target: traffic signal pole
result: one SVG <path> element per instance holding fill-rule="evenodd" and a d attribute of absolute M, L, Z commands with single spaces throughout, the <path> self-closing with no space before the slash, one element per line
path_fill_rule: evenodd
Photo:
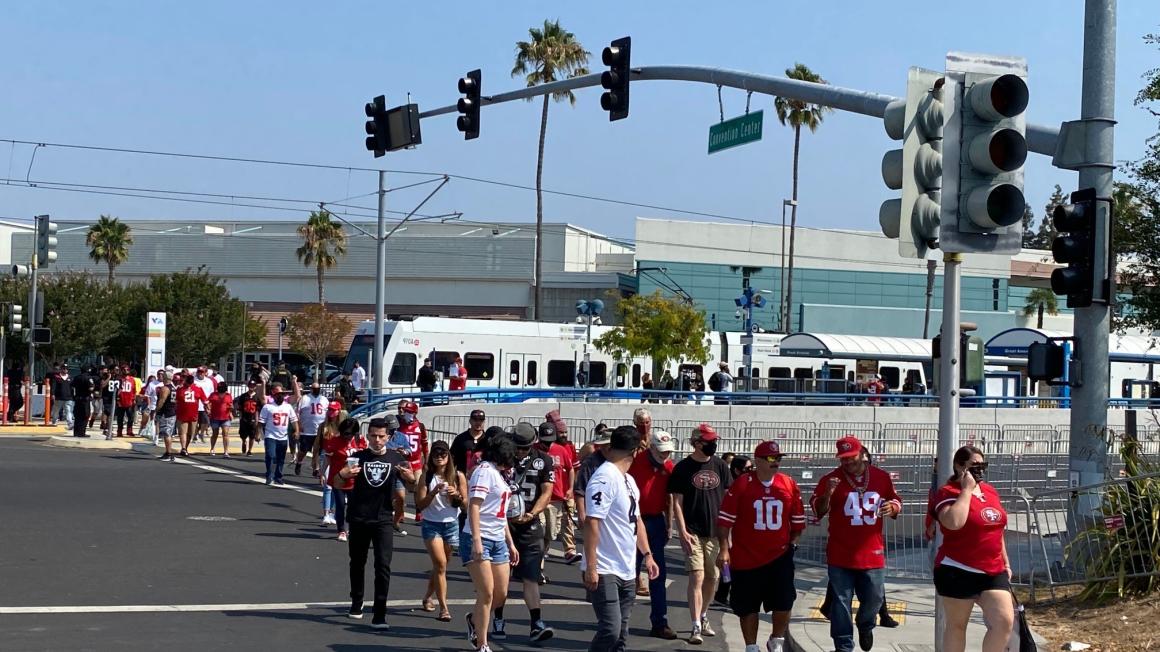
<path fill-rule="evenodd" d="M 1074 334 L 1079 342 L 1078 351 L 1080 385 L 1073 388 L 1070 417 L 1069 480 L 1071 487 L 1104 481 L 1107 465 L 1107 409 L 1109 394 L 1109 304 L 1097 301 L 1088 306 L 1074 310 Z M 1108 198 L 1112 196 L 1115 69 L 1116 0 L 1086 0 L 1085 5 L 1081 118 L 1086 134 L 1083 161 L 1077 164 L 1080 188 L 1093 188 L 1098 198 Z M 1107 269 L 1109 234 L 1108 211 L 1104 209 L 1096 212 L 1095 246 L 1096 258 L 1093 262 L 1094 269 Z M 1099 504 L 1093 495 L 1088 504 L 1078 506 L 1081 513 L 1094 511 Z M 1097 202 L 1097 206 L 1106 207 L 1108 202 Z"/>
<path fill-rule="evenodd" d="M 385 172 L 380 170 L 378 176 L 377 227 L 376 254 L 375 313 L 374 350 L 373 368 L 369 370 L 372 375 L 372 383 L 368 386 L 374 388 L 375 393 L 381 393 L 385 385 L 384 369 L 385 339 L 385 274 L 387 237 L 385 217 L 386 205 Z M 368 404 L 371 398 L 368 394 Z"/>

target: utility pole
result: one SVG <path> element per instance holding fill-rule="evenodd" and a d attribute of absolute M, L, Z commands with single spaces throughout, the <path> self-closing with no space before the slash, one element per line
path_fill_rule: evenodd
<path fill-rule="evenodd" d="M 1083 131 L 1084 157 L 1075 167 L 1079 172 L 1079 188 L 1094 188 L 1096 197 L 1103 199 L 1112 195 L 1115 68 L 1116 0 L 1086 0 L 1085 5 L 1080 127 Z M 1109 303 L 1096 301 L 1088 307 L 1076 308 L 1074 316 L 1074 335 L 1078 341 L 1079 385 L 1073 389 L 1070 417 L 1069 482 L 1072 487 L 1104 481 L 1107 463 L 1107 415 L 1109 392 L 1108 346 L 1109 332 Z M 1109 224 L 1107 210 L 1097 211 L 1094 269 L 1108 269 Z M 1098 498 L 1092 496 L 1088 504 L 1079 506 L 1079 513 L 1090 513 L 1098 506 Z"/>
<path fill-rule="evenodd" d="M 34 221 L 34 244 L 31 255 L 30 262 L 29 316 L 31 323 L 31 327 L 28 332 L 28 347 L 26 376 L 29 384 L 28 403 L 31 403 L 31 390 L 35 377 L 34 371 L 35 357 L 35 338 L 31 335 L 39 325 L 38 317 L 37 302 L 38 255 L 35 243 L 39 238 L 39 232 L 42 222 L 47 222 L 47 216 L 37 216 Z M 31 404 L 25 404 L 26 423 L 28 415 L 31 411 Z"/>
<path fill-rule="evenodd" d="M 385 218 L 386 204 L 385 171 L 379 170 L 378 176 L 377 228 L 376 251 L 375 310 L 374 354 L 371 385 L 376 393 L 382 392 L 385 385 L 385 366 L 384 362 L 385 348 L 385 276 L 387 235 Z M 368 392 L 367 402 L 370 403 L 371 398 Z"/>

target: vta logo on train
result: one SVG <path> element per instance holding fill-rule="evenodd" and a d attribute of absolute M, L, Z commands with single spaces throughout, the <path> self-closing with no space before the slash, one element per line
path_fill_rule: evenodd
<path fill-rule="evenodd" d="M 402 340 L 404 344 L 410 344 L 416 347 L 420 347 L 420 340 L 417 338 L 412 338 L 406 337 Z"/>

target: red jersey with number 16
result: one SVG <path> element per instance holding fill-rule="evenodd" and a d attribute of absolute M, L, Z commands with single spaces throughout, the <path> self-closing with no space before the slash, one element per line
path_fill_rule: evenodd
<path fill-rule="evenodd" d="M 790 476 L 780 473 L 775 474 L 768 487 L 759 480 L 753 471 L 741 476 L 731 485 L 720 508 L 717 523 L 719 527 L 731 527 L 730 565 L 732 569 L 745 570 L 761 567 L 779 558 L 789 547 L 792 534 L 804 530 L 806 522 L 804 508 L 799 488 Z"/>
<path fill-rule="evenodd" d="M 198 419 L 199 406 L 208 399 L 202 389 L 195 384 L 191 385 L 184 385 L 176 390 L 176 417 L 178 422 L 196 422 Z"/>
<path fill-rule="evenodd" d="M 828 521 L 827 564 L 850 569 L 873 569 L 886 567 L 882 519 L 876 514 L 883 503 L 893 502 L 901 512 L 902 503 L 894 488 L 890 475 L 877 467 L 868 465 L 860 477 L 850 478 L 841 467 L 822 477 L 809 501 L 817 514 L 819 502 L 824 499 L 830 477 L 840 480 L 829 502 Z"/>

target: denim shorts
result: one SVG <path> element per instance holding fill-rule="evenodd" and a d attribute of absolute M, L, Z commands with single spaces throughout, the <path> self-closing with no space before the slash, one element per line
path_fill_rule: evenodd
<path fill-rule="evenodd" d="M 231 422 L 229 419 L 221 420 L 215 419 L 211 419 L 210 423 L 211 427 L 216 428 L 221 428 L 228 427 Z"/>
<path fill-rule="evenodd" d="M 421 536 L 424 541 L 428 541 L 436 538 L 441 538 L 448 546 L 457 547 L 459 543 L 459 529 L 457 520 L 444 523 L 423 520 L 421 523 Z"/>
<path fill-rule="evenodd" d="M 496 540 L 483 539 L 482 560 L 494 564 L 504 564 L 510 562 L 509 551 L 505 540 Z M 472 550 L 474 543 L 474 536 L 463 531 L 459 549 L 461 559 L 464 564 L 472 563 Z"/>

